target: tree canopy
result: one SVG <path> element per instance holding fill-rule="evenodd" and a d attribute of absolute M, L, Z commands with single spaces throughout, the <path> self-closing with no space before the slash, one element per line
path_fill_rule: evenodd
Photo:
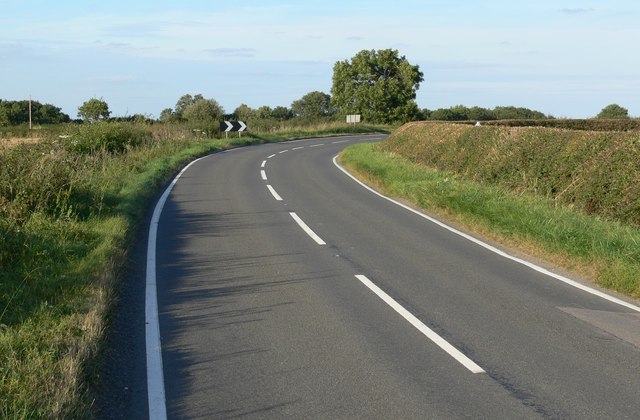
<path fill-rule="evenodd" d="M 89 122 L 93 122 L 101 120 L 105 120 L 109 118 L 110 113 L 107 102 L 101 99 L 92 98 L 81 105 L 78 109 L 78 116 L 84 120 Z"/>
<path fill-rule="evenodd" d="M 17 125 L 29 122 L 29 100 L 14 101 L 0 100 L 0 126 L 4 126 Z M 70 118 L 68 114 L 63 113 L 60 108 L 50 104 L 42 104 L 35 100 L 31 101 L 32 115 L 32 122 L 35 124 L 53 124 L 69 122 Z"/>
<path fill-rule="evenodd" d="M 185 94 L 179 98 L 175 106 L 175 113 L 178 118 L 182 118 L 185 110 L 188 106 L 192 105 L 199 100 L 205 99 L 202 94 L 197 94 L 193 96 L 189 94 Z"/>
<path fill-rule="evenodd" d="M 334 111 L 331 106 L 331 96 L 325 93 L 318 91 L 314 91 L 304 95 L 303 97 L 293 102 L 291 106 L 291 110 L 296 116 L 310 118 L 322 117 L 332 115 Z"/>
<path fill-rule="evenodd" d="M 421 119 L 449 121 L 463 121 L 467 120 L 478 121 L 521 119 L 537 119 L 552 118 L 545 115 L 544 113 L 526 108 L 509 106 L 496 107 L 493 109 L 484 108 L 476 106 L 470 108 L 463 105 L 458 105 L 448 108 L 442 108 L 431 111 L 426 109 L 421 111 Z"/>
<path fill-rule="evenodd" d="M 217 123 L 223 119 L 224 111 L 222 107 L 213 99 L 198 98 L 193 103 L 186 105 L 182 111 L 182 118 L 186 119 L 187 121 L 199 123 Z"/>
<path fill-rule="evenodd" d="M 603 108 L 600 113 L 595 118 L 602 119 L 629 119 L 630 117 L 627 109 L 617 104 L 610 104 Z"/>
<path fill-rule="evenodd" d="M 332 103 L 341 114 L 361 114 L 364 120 L 372 122 L 386 123 L 411 120 L 416 114 L 418 110 L 415 101 L 416 93 L 423 78 L 423 74 L 417 65 L 411 65 L 404 56 L 399 56 L 398 50 L 390 49 L 383 50 L 362 50 L 349 60 L 339 61 L 335 63 L 333 70 Z"/>

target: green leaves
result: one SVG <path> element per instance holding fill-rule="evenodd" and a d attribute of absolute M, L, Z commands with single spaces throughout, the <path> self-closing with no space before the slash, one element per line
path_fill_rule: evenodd
<path fill-rule="evenodd" d="M 360 114 L 365 121 L 380 123 L 404 122 L 412 119 L 418 110 L 415 102 L 416 92 L 419 87 L 419 83 L 423 81 L 423 75 L 418 66 L 412 66 L 404 56 L 399 56 L 397 50 L 387 49 L 385 50 L 364 50 L 355 55 L 351 60 L 339 61 L 334 66 L 332 93 L 332 104 L 338 109 L 341 114 Z"/>
<path fill-rule="evenodd" d="M 95 122 L 101 120 L 108 120 L 110 113 L 107 103 L 103 99 L 92 98 L 81 105 L 78 109 L 78 116 L 84 120 L 91 122 Z"/>

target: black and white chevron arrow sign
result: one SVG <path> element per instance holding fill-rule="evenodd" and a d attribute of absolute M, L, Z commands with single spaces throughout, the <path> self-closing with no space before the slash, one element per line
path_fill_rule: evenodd
<path fill-rule="evenodd" d="M 220 130 L 224 132 L 237 131 L 245 131 L 247 127 L 246 123 L 242 121 L 224 121 L 220 123 Z"/>

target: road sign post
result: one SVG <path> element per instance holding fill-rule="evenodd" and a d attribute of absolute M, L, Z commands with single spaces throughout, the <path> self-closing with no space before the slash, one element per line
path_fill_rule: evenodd
<path fill-rule="evenodd" d="M 355 127 L 355 124 L 360 122 L 361 118 L 361 116 L 360 114 L 357 114 L 353 115 L 347 115 L 346 118 L 346 122 L 348 123 L 352 123 Z"/>

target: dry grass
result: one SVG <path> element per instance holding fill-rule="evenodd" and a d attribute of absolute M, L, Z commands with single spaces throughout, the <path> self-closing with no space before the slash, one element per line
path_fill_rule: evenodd
<path fill-rule="evenodd" d="M 37 144 L 41 142 L 43 138 L 37 137 L 28 138 L 22 137 L 12 137 L 5 139 L 0 139 L 0 150 L 3 148 L 16 147 L 14 146 L 25 144 Z"/>

